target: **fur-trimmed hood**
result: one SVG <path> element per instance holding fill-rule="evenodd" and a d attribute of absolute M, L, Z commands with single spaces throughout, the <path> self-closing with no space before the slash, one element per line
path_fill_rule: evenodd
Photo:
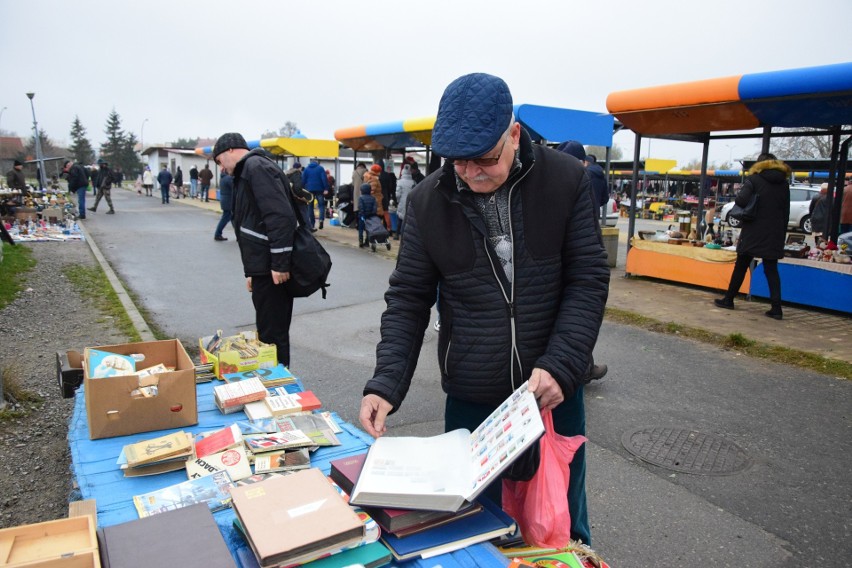
<path fill-rule="evenodd" d="M 764 161 L 757 162 L 748 170 L 748 175 L 757 174 L 770 169 L 782 171 L 785 175 L 785 176 L 790 174 L 792 170 L 787 164 L 780 160 L 766 160 Z"/>

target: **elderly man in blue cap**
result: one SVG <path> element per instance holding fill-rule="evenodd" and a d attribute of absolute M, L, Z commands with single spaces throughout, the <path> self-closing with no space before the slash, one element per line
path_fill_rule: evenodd
<path fill-rule="evenodd" d="M 447 87 L 441 99 L 432 136 L 433 150 L 446 159 L 442 168 L 429 175 L 409 195 L 405 213 L 406 229 L 386 298 L 375 372 L 364 388 L 359 420 L 368 433 L 377 437 L 386 433 L 386 417 L 399 409 L 410 386 L 437 289 L 440 284 L 440 328 L 438 352 L 445 403 L 445 430 L 474 429 L 516 388 L 527 380 L 542 409 L 552 409 L 556 432 L 565 435 L 584 433 L 583 380 L 601 324 L 608 292 L 609 270 L 584 165 L 560 152 L 534 144 L 525 129 L 514 120 L 511 94 L 504 80 L 481 72 L 459 77 Z M 570 469 L 569 509 L 572 517 L 572 537 L 590 543 L 585 497 L 585 465 L 582 447 Z M 508 470 L 510 479 L 528 478 L 538 463 L 537 456 L 519 461 Z M 499 503 L 501 482 L 493 482 L 485 494 Z"/>

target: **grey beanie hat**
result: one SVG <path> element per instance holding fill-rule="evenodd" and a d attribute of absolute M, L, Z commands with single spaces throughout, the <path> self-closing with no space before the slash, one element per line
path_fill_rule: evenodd
<path fill-rule="evenodd" d="M 213 149 L 212 158 L 215 160 L 217 156 L 227 150 L 239 148 L 244 149 L 248 149 L 248 146 L 243 136 L 238 133 L 225 133 L 218 138 Z"/>

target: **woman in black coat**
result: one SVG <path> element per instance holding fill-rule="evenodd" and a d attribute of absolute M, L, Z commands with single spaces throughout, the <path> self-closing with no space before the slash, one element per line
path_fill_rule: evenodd
<path fill-rule="evenodd" d="M 770 153 L 764 153 L 758 157 L 735 200 L 737 205 L 744 207 L 748 204 L 754 194 L 758 194 L 757 215 L 756 220 L 744 222 L 737 246 L 737 257 L 728 290 L 723 298 L 714 300 L 716 306 L 726 309 L 734 309 L 734 299 L 744 279 L 751 261 L 755 258 L 762 258 L 770 295 L 771 309 L 764 314 L 778 320 L 782 319 L 781 298 L 781 284 L 777 266 L 778 259 L 783 258 L 787 227 L 790 210 L 790 191 L 787 179 L 791 171 L 790 167 Z"/>

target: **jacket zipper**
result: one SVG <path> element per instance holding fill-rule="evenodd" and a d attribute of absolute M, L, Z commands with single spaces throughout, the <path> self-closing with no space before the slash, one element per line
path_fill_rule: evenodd
<path fill-rule="evenodd" d="M 515 246 L 513 230 L 511 200 L 513 191 L 519 182 L 523 180 L 529 173 L 535 164 L 533 163 L 527 171 L 510 186 L 508 198 L 508 221 L 510 237 L 512 244 L 512 262 L 511 264 L 512 276 L 510 283 L 510 291 L 508 295 L 500 282 L 500 277 L 490 252 L 490 245 L 487 234 L 483 238 L 485 250 L 489 251 L 488 256 L 492 270 L 508 308 L 510 320 L 510 329 L 512 346 L 510 356 L 510 380 L 513 392 L 517 388 L 515 384 L 514 375 L 514 362 L 516 358 L 522 375 L 524 371 L 517 347 L 515 316 L 514 294 L 515 276 Z"/>

